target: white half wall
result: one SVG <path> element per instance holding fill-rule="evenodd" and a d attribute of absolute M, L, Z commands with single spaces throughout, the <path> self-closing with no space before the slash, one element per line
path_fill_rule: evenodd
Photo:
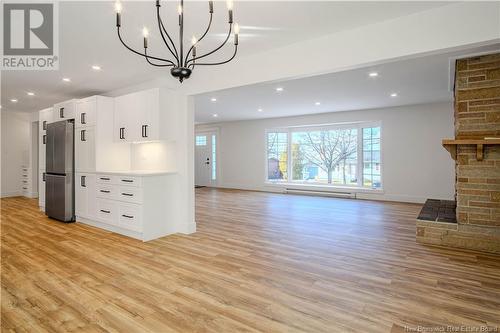
<path fill-rule="evenodd" d="M 441 139 L 454 136 L 453 106 L 451 102 L 357 111 L 336 112 L 305 116 L 229 122 L 196 126 L 196 130 L 218 128 L 220 133 L 219 142 L 219 174 L 218 187 L 281 192 L 285 186 L 265 183 L 266 144 L 265 131 L 272 128 L 293 126 L 365 121 L 382 121 L 382 172 L 383 192 L 379 193 L 362 191 L 357 197 L 369 199 L 410 202 L 424 202 L 426 198 L 453 199 L 454 191 L 454 163 L 449 154 L 441 145 Z"/>
<path fill-rule="evenodd" d="M 21 166 L 30 164 L 29 163 L 31 115 L 28 113 L 12 112 L 1 110 L 1 196 L 5 197 L 21 195 Z"/>

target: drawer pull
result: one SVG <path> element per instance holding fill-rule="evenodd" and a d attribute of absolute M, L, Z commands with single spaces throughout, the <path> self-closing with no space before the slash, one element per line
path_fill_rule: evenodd
<path fill-rule="evenodd" d="M 123 182 L 132 183 L 134 182 L 134 180 L 126 179 L 122 179 L 121 181 Z"/>
<path fill-rule="evenodd" d="M 105 210 L 101 209 L 100 211 L 104 213 L 108 213 L 106 214 L 112 213 L 108 210 Z"/>
<path fill-rule="evenodd" d="M 133 216 L 123 214 L 122 216 L 126 218 L 132 219 L 135 217 Z"/>
<path fill-rule="evenodd" d="M 110 191 L 108 190 L 100 190 L 100 192 L 105 193 L 110 193 Z"/>
<path fill-rule="evenodd" d="M 109 181 L 111 179 L 107 177 L 100 177 L 101 180 L 104 180 Z"/>
<path fill-rule="evenodd" d="M 133 195 L 134 194 L 126 193 L 121 193 L 122 195 L 132 197 Z"/>
<path fill-rule="evenodd" d="M 28 187 L 23 187 L 24 190 L 28 189 L 26 188 Z"/>

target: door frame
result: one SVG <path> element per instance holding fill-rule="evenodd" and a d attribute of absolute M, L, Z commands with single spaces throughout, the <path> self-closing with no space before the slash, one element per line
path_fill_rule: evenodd
<path fill-rule="evenodd" d="M 215 134 L 216 138 L 216 178 L 214 181 L 210 175 L 210 181 L 208 187 L 218 187 L 220 183 L 221 168 L 220 159 L 220 129 L 217 127 L 213 127 L 209 128 L 205 128 L 197 130 L 195 128 L 194 145 L 195 145 L 194 149 L 196 150 L 196 135 L 211 135 Z M 212 146 L 209 147 L 213 155 Z M 193 162 L 196 163 L 196 155 Z M 211 137 L 210 140 L 211 143 Z"/>

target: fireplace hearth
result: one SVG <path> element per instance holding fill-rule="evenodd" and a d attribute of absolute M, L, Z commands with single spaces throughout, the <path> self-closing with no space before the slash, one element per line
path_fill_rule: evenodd
<path fill-rule="evenodd" d="M 453 223 L 457 223 L 456 214 L 456 202 L 451 200 L 447 200 L 427 199 L 418 217 L 419 220 L 428 221 L 442 222 Z"/>

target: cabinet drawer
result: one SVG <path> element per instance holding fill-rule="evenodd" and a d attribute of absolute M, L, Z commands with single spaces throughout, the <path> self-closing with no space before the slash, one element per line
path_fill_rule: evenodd
<path fill-rule="evenodd" d="M 96 182 L 102 184 L 113 184 L 117 181 L 115 181 L 115 177 L 110 175 L 98 174 L 97 177 Z"/>
<path fill-rule="evenodd" d="M 97 184 L 96 189 L 96 197 L 108 199 L 115 199 L 117 195 L 117 188 L 112 186 Z"/>
<path fill-rule="evenodd" d="M 118 191 L 116 194 L 115 198 L 118 200 L 135 203 L 141 203 L 142 201 L 142 189 L 140 188 L 129 186 L 120 186 Z"/>
<path fill-rule="evenodd" d="M 117 203 L 113 201 L 109 200 L 101 199 L 97 199 L 97 216 L 100 221 L 111 224 L 116 225 L 117 223 L 118 210 Z"/>
<path fill-rule="evenodd" d="M 142 206 L 134 204 L 125 204 L 121 203 L 123 204 L 119 204 L 119 208 L 118 225 L 123 228 L 134 231 L 141 232 L 142 230 Z"/>
<path fill-rule="evenodd" d="M 140 177 L 126 176 L 121 176 L 117 177 L 117 184 L 122 185 L 133 186 L 140 187 L 141 185 L 141 179 Z"/>

